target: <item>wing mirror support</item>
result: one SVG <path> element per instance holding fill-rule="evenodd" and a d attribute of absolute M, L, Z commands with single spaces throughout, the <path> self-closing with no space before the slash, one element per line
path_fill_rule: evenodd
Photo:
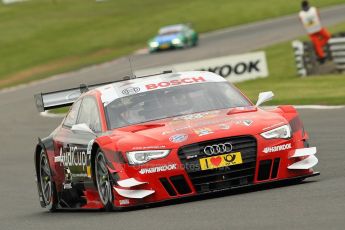
<path fill-rule="evenodd" d="M 81 124 L 76 124 L 72 126 L 71 130 L 74 132 L 80 132 L 89 133 L 95 135 L 96 135 L 90 128 L 87 124 L 83 123 Z"/>
<path fill-rule="evenodd" d="M 271 91 L 267 91 L 269 92 L 261 92 L 258 97 L 258 100 L 256 104 L 257 107 L 264 103 L 265 102 L 269 101 L 270 100 L 274 97 L 274 93 Z"/>

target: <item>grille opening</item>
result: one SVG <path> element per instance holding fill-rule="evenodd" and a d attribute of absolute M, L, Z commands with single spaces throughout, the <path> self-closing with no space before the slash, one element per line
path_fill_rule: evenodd
<path fill-rule="evenodd" d="M 258 180 L 265 180 L 269 179 L 270 175 L 272 160 L 264 160 L 260 161 L 259 167 Z"/>
<path fill-rule="evenodd" d="M 186 194 L 191 193 L 191 189 L 187 183 L 183 175 L 177 175 L 179 176 L 174 176 L 170 177 L 170 180 L 179 194 Z"/>
<path fill-rule="evenodd" d="M 177 195 L 175 191 L 170 183 L 167 178 L 161 178 L 159 179 L 161 183 L 167 192 L 170 196 L 175 196 Z"/>
<path fill-rule="evenodd" d="M 277 177 L 279 166 L 280 162 L 280 158 L 275 158 L 273 164 L 272 172 L 271 175 L 271 179 L 273 179 Z"/>
<path fill-rule="evenodd" d="M 205 141 L 181 147 L 178 152 L 180 160 L 184 165 L 190 179 L 197 193 L 203 193 L 231 188 L 251 184 L 253 184 L 256 166 L 257 144 L 256 139 L 251 136 L 238 136 L 236 137 L 230 137 Z M 200 159 L 208 157 L 203 150 L 206 146 L 211 145 L 224 143 L 226 142 L 230 142 L 233 148 L 231 152 L 241 152 L 242 160 L 243 160 L 242 164 L 234 165 L 218 168 L 206 170 L 201 170 L 200 163 Z"/>

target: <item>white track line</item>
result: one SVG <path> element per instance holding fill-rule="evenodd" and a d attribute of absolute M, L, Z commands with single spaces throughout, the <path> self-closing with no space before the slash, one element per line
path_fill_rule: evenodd
<path fill-rule="evenodd" d="M 48 111 L 43 111 L 45 112 L 40 112 L 40 115 L 44 117 L 53 118 L 62 118 L 66 115 L 63 113 L 64 114 L 59 114 L 51 113 Z"/>
<path fill-rule="evenodd" d="M 320 105 L 294 105 L 292 106 L 296 108 L 297 109 L 310 109 L 321 110 L 325 110 L 340 109 L 345 108 L 345 105 L 334 106 Z M 263 106 L 263 108 L 270 109 L 275 108 L 278 106 Z"/>

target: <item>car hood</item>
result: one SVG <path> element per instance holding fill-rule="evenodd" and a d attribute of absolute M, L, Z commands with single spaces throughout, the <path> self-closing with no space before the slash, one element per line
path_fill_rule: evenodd
<path fill-rule="evenodd" d="M 159 43 L 164 43 L 171 42 L 173 39 L 178 38 L 182 35 L 179 33 L 175 33 L 177 34 L 162 35 L 158 35 L 154 38 L 154 42 L 155 41 Z"/>
<path fill-rule="evenodd" d="M 230 110 L 219 110 L 200 113 L 159 120 L 138 125 L 134 125 L 121 128 L 114 130 L 110 136 L 115 139 L 119 149 L 125 148 L 126 150 L 134 149 L 177 148 L 181 146 L 213 139 L 234 136 L 251 135 L 255 135 L 282 125 L 287 123 L 286 119 L 276 113 L 258 109 L 255 107 L 241 108 Z"/>

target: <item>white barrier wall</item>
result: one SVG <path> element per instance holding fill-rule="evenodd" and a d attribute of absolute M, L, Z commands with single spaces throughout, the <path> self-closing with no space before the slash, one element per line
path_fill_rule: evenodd
<path fill-rule="evenodd" d="M 266 57 L 265 52 L 253 52 L 255 53 L 250 53 L 238 55 L 233 55 L 214 58 L 191 62 L 169 65 L 171 66 L 163 66 L 156 68 L 144 69 L 135 71 L 135 76 L 140 76 L 152 74 L 161 72 L 165 70 L 172 70 L 176 72 L 184 71 L 199 70 L 208 71 L 216 73 L 222 76 L 231 82 L 239 82 L 253 79 L 266 77 L 269 75 L 268 70 Z"/>
<path fill-rule="evenodd" d="M 345 37 L 339 37 L 337 38 L 333 38 L 329 40 L 330 49 L 332 54 L 333 60 L 336 65 L 337 70 L 341 72 L 344 72 L 345 70 Z"/>

